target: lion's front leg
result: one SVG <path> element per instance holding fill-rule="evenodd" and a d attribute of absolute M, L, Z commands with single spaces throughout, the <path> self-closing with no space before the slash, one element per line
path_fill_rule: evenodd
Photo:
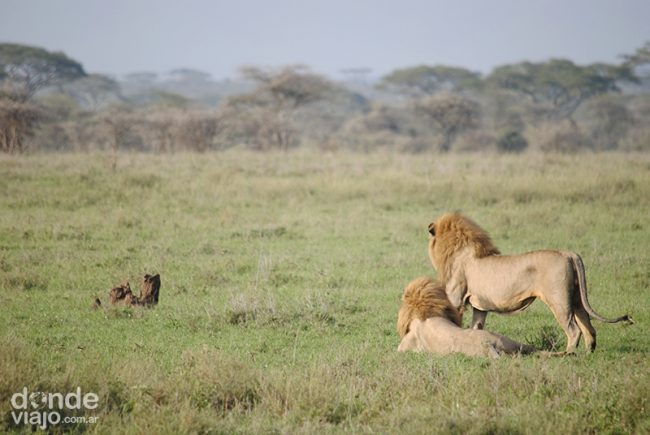
<path fill-rule="evenodd" d="M 467 283 L 462 270 L 455 270 L 450 279 L 446 284 L 445 291 L 447 297 L 451 303 L 462 315 L 464 311 L 464 305 L 468 298 L 467 289 Z"/>
<path fill-rule="evenodd" d="M 398 347 L 398 352 L 402 352 L 410 350 L 417 351 L 421 351 L 423 350 L 422 346 L 417 337 L 416 331 L 412 329 L 412 330 L 407 333 L 402 339 Z"/>
<path fill-rule="evenodd" d="M 473 329 L 481 330 L 484 329 L 488 312 L 480 310 L 476 307 L 472 307 L 473 309 L 473 313 L 471 327 Z"/>

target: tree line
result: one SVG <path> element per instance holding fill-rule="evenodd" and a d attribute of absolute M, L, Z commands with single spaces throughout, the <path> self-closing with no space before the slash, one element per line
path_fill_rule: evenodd
<path fill-rule="evenodd" d="M 131 73 L 123 82 L 101 74 L 89 74 L 79 62 L 62 53 L 18 44 L 0 44 L 0 150 L 10 153 L 34 150 L 110 150 L 131 149 L 160 152 L 217 150 L 238 146 L 261 151 L 306 146 L 328 150 L 347 149 L 365 152 L 383 148 L 409 152 L 435 152 L 497 150 L 503 152 L 519 152 L 531 147 L 543 151 L 609 150 L 618 149 L 635 150 L 650 149 L 650 95 L 645 90 L 649 80 L 650 41 L 631 54 L 624 55 L 619 64 L 578 65 L 567 59 L 552 59 L 542 62 L 523 62 L 496 67 L 486 76 L 464 68 L 441 65 L 422 65 L 397 69 L 383 76 L 374 86 L 360 90 L 331 80 L 299 64 L 277 68 L 241 67 L 242 86 L 228 92 L 208 91 L 211 79 L 207 73 L 188 69 L 174 70 L 166 88 L 154 85 L 151 73 Z"/>

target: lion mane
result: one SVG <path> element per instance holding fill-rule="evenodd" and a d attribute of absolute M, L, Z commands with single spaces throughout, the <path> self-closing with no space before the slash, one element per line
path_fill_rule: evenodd
<path fill-rule="evenodd" d="M 429 232 L 433 238 L 428 251 L 435 268 L 439 272 L 441 281 L 446 282 L 450 279 L 452 266 L 455 254 L 465 247 L 473 247 L 474 257 L 479 258 L 500 254 L 499 250 L 495 247 L 486 231 L 485 231 L 473 221 L 459 213 L 447 213 L 429 225 Z"/>
<path fill-rule="evenodd" d="M 445 286 L 439 282 L 434 282 L 430 277 L 419 277 L 410 282 L 405 289 L 402 298 L 402 305 L 398 313 L 397 328 L 401 339 L 409 332 L 409 326 L 414 319 L 425 320 L 432 317 L 444 317 L 460 327 L 462 320 L 459 311 L 451 304 L 446 295 L 445 290 Z"/>

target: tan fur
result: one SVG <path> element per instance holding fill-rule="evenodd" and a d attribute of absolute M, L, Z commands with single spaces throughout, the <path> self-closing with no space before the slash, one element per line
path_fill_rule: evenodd
<path fill-rule="evenodd" d="M 583 334 L 587 349 L 594 351 L 596 344 L 596 333 L 590 322 L 590 316 L 606 322 L 631 321 L 627 315 L 614 319 L 606 319 L 595 312 L 588 303 L 584 267 L 581 258 L 573 252 L 544 250 L 511 256 L 502 256 L 492 243 L 487 233 L 471 220 L 457 213 L 450 213 L 442 216 L 430 225 L 429 255 L 432 263 L 445 285 L 446 294 L 454 307 L 460 309 L 468 302 L 474 309 L 473 328 L 482 328 L 488 311 L 507 313 L 523 310 L 537 298 L 546 303 L 567 335 L 567 352 L 573 352 Z"/>
<path fill-rule="evenodd" d="M 402 339 L 409 331 L 409 325 L 413 319 L 425 320 L 431 317 L 443 317 L 451 321 L 461 327 L 461 317 L 457 309 L 451 305 L 446 295 L 444 286 L 433 282 L 429 277 L 420 277 L 410 282 L 404 291 L 402 299 L 403 303 L 398 314 L 397 329 Z"/>
<path fill-rule="evenodd" d="M 401 338 L 398 350 L 403 351 L 411 350 L 418 351 L 425 351 L 438 355 L 446 355 L 457 352 L 470 356 L 497 357 L 503 354 L 523 354 L 535 352 L 535 348 L 515 342 L 506 337 L 481 330 L 461 329 L 461 317 L 458 311 L 454 308 L 446 297 L 444 285 L 427 277 L 421 277 L 410 282 L 404 291 L 401 307 L 398 316 L 397 328 Z"/>

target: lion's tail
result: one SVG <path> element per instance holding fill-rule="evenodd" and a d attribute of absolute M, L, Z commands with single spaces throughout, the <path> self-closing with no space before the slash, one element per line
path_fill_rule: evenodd
<path fill-rule="evenodd" d="M 577 275 L 579 291 L 582 304 L 589 315 L 594 318 L 602 322 L 611 323 L 616 323 L 626 321 L 630 324 L 634 323 L 631 317 L 627 314 L 613 319 L 606 318 L 595 312 L 588 302 L 587 294 L 585 268 L 581 257 L 575 253 L 569 253 L 569 257 L 571 258 L 576 275 Z"/>

